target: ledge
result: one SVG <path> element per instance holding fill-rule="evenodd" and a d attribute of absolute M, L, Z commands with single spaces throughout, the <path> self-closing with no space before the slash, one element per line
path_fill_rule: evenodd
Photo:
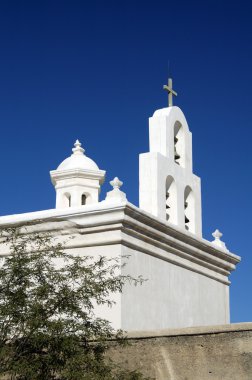
<path fill-rule="evenodd" d="M 77 236 L 86 235 L 86 239 L 71 240 L 71 243 L 67 244 L 67 248 L 121 244 L 138 251 L 151 255 L 206 276 L 229 286 L 228 274 L 235 269 L 236 265 L 240 261 L 240 257 L 235 255 L 230 252 L 217 247 L 203 238 L 195 236 L 191 233 L 151 215 L 126 201 L 111 203 L 104 201 L 99 203 L 75 208 L 55 209 L 23 214 L 0 217 L 0 226 L 5 227 L 13 225 L 30 225 L 31 231 L 50 231 L 64 235 L 73 233 Z"/>
<path fill-rule="evenodd" d="M 175 336 L 199 335 L 218 334 L 222 333 L 235 332 L 248 331 L 252 331 L 252 322 L 246 322 L 244 323 L 237 323 L 222 325 L 216 325 L 206 326 L 192 327 L 177 329 L 149 330 L 151 331 L 131 331 L 127 332 L 127 339 L 142 339 L 155 338 Z"/>

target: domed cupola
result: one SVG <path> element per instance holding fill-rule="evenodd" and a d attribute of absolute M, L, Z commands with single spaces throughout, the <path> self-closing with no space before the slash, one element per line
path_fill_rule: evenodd
<path fill-rule="evenodd" d="M 105 171 L 99 169 L 97 165 L 93 160 L 86 156 L 80 142 L 77 139 L 74 146 L 72 155 L 64 160 L 58 167 L 57 169 L 50 172 L 51 179 L 56 191 L 56 208 L 78 207 L 82 205 L 90 204 L 99 202 L 99 198 L 100 186 L 103 182 L 105 177 Z"/>

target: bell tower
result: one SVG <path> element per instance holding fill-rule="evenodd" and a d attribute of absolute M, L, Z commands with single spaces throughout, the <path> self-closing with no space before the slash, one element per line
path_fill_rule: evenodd
<path fill-rule="evenodd" d="M 139 167 L 140 186 L 139 195 L 140 208 L 146 211 L 168 223 L 175 225 L 198 236 L 202 236 L 201 195 L 201 187 L 200 178 L 193 174 L 192 161 L 192 135 L 190 131 L 185 117 L 180 108 L 173 106 L 169 91 L 169 107 L 157 110 L 149 120 L 149 144 L 150 148 L 148 153 L 140 154 Z M 172 89 L 172 84 L 169 80 L 169 86 L 164 86 L 165 89 L 171 90 L 173 95 L 177 95 Z"/>

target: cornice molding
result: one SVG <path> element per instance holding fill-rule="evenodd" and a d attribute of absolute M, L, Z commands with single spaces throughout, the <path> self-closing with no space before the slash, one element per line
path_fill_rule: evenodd
<path fill-rule="evenodd" d="M 214 279 L 225 284 L 229 285 L 228 275 L 235 269 L 236 265 L 240 261 L 240 257 L 219 248 L 207 241 L 177 227 L 162 221 L 127 202 L 110 204 L 104 201 L 95 205 L 85 206 L 77 209 L 55 210 L 5 217 L 0 217 L 0 226 L 17 224 L 22 225 L 29 225 L 30 232 L 39 231 L 47 231 L 55 235 L 74 235 L 77 239 L 70 239 L 67 243 L 67 248 L 121 244 L 127 247 L 172 263 Z"/>

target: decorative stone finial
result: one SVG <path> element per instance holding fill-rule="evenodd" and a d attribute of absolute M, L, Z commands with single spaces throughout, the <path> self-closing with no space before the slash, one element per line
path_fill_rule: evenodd
<path fill-rule="evenodd" d="M 120 190 L 120 188 L 123 184 L 123 182 L 118 179 L 120 178 L 116 177 L 111 181 L 110 180 L 110 184 L 113 188 L 113 190 L 107 193 L 105 201 L 108 202 L 119 202 L 119 203 L 127 201 L 126 194 Z"/>
<path fill-rule="evenodd" d="M 78 139 L 77 139 L 75 143 L 74 144 L 74 148 L 72 150 L 74 155 L 75 154 L 84 154 L 85 150 L 80 146 L 82 145 Z"/>
<path fill-rule="evenodd" d="M 223 235 L 217 228 L 212 234 L 212 235 L 215 239 L 216 240 L 220 240 L 220 239 Z"/>
<path fill-rule="evenodd" d="M 223 249 L 228 250 L 224 242 L 220 240 L 222 239 L 220 238 L 224 235 L 217 229 L 212 233 L 212 236 L 216 239 L 211 243 Z"/>
<path fill-rule="evenodd" d="M 111 181 L 110 180 L 110 184 L 113 188 L 114 189 L 120 189 L 120 188 L 123 184 L 123 182 L 118 179 L 120 178 L 116 177 Z"/>

